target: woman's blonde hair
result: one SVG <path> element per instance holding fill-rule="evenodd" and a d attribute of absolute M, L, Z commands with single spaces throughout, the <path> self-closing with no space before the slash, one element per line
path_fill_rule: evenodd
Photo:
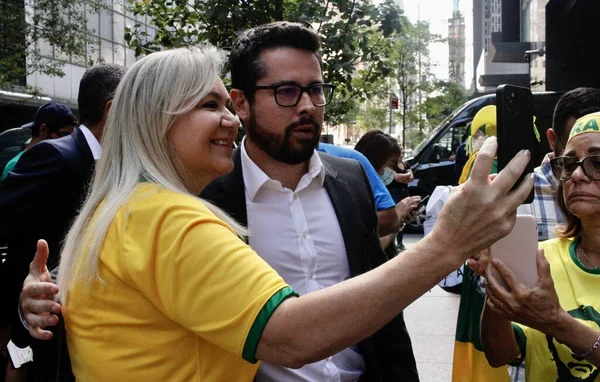
<path fill-rule="evenodd" d="M 141 179 L 158 184 L 166 189 L 190 195 L 176 169 L 176 156 L 168 138 L 168 131 L 178 116 L 189 111 L 210 92 L 219 76 L 223 65 L 223 53 L 209 45 L 197 48 L 185 48 L 153 53 L 135 63 L 126 73 L 116 91 L 103 133 L 102 144 L 104 154 L 97 164 L 92 184 L 83 207 L 68 233 L 61 254 L 61 262 L 58 274 L 59 298 L 65 303 L 69 286 L 76 278 L 90 282 L 98 278 L 98 259 L 100 250 L 115 214 L 127 200 Z M 244 229 L 218 208 L 208 203 L 204 203 L 215 215 L 229 224 L 240 234 L 245 234 Z"/>

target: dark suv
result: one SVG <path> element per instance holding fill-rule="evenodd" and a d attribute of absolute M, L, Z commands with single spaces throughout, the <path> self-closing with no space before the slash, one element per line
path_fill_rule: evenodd
<path fill-rule="evenodd" d="M 414 180 L 409 185 L 409 191 L 411 195 L 419 195 L 423 197 L 432 193 L 437 185 L 456 185 L 458 181 L 455 169 L 454 154 L 465 135 L 467 123 L 471 122 L 478 111 L 486 105 L 495 105 L 495 95 L 486 95 L 468 101 L 445 119 L 412 151 L 411 157 L 406 160 L 413 170 Z M 545 154 L 550 151 L 545 132 L 551 127 L 554 108 L 561 94 L 554 92 L 533 93 L 534 111 L 536 118 L 536 125 L 540 133 L 541 142 L 536 149 L 534 159 L 536 167 L 541 162 Z M 410 231 L 420 231 L 425 217 L 424 213 L 407 226 Z"/>

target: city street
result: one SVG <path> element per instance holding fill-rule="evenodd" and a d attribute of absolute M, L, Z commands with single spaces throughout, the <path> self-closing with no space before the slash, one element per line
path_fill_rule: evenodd
<path fill-rule="evenodd" d="M 453 347 L 460 296 L 446 292 L 439 287 L 435 287 L 408 307 L 405 311 L 405 321 L 412 340 L 421 382 L 451 382 Z M 419 234 L 407 234 L 404 238 L 405 246 L 410 247 L 423 237 Z"/>

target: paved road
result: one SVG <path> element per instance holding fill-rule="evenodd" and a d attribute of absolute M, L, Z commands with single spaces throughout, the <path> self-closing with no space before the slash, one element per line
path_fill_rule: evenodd
<path fill-rule="evenodd" d="M 453 348 L 459 302 L 459 296 L 446 292 L 439 287 L 435 287 L 408 307 L 405 311 L 405 321 L 413 342 L 413 346 L 420 376 L 421 382 L 451 382 Z M 421 239 L 423 235 L 409 234 L 404 237 L 404 244 L 409 247 Z"/>

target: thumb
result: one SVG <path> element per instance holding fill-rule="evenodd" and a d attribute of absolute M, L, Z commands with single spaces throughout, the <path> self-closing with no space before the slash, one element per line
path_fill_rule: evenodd
<path fill-rule="evenodd" d="M 551 276 L 550 266 L 544 254 L 544 249 L 538 249 L 537 254 L 536 262 L 537 266 L 538 279 L 537 284 L 540 288 L 545 289 L 546 286 L 553 286 L 553 280 Z"/>
<path fill-rule="evenodd" d="M 35 255 L 33 260 L 30 265 L 30 272 L 40 274 L 44 272 L 46 268 L 46 264 L 48 259 L 49 251 L 48 245 L 46 241 L 40 238 L 37 243 L 37 247 Z"/>

